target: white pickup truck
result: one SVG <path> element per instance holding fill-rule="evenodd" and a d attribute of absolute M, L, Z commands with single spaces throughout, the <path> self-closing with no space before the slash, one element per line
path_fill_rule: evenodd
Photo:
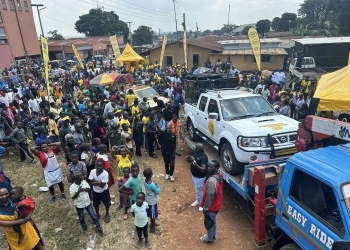
<path fill-rule="evenodd" d="M 200 95 L 197 104 L 193 104 L 185 103 L 184 112 L 190 139 L 196 141 L 203 139 L 216 149 L 221 158 L 224 168 L 229 174 L 233 175 L 242 174 L 245 165 L 251 162 L 262 161 L 277 157 L 294 154 L 296 151 L 294 144 L 298 137 L 297 132 L 298 126 L 298 122 L 288 117 L 278 114 L 273 108 L 262 96 L 243 89 L 223 89 L 219 90 L 211 90 Z"/>

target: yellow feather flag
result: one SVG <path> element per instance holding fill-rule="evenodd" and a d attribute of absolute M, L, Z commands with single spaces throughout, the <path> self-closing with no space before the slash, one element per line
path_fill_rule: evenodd
<path fill-rule="evenodd" d="M 256 29 L 254 28 L 250 28 L 248 32 L 248 36 L 251 44 L 256 61 L 258 68 L 259 71 L 261 71 L 261 51 L 260 40 L 259 35 Z"/>

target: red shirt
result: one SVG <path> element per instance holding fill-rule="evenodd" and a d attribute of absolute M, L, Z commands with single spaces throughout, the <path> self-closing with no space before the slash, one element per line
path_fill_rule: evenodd
<path fill-rule="evenodd" d="M 49 155 L 49 157 L 52 153 L 53 155 L 57 152 L 56 151 L 53 147 L 51 148 L 50 148 L 46 154 L 42 151 L 38 151 L 37 155 L 36 155 L 38 158 L 42 166 L 42 168 L 46 168 L 46 167 L 48 160 L 47 156 L 45 155 Z"/>
<path fill-rule="evenodd" d="M 19 208 L 24 207 L 26 208 L 26 212 L 25 217 L 27 217 L 35 208 L 35 203 L 33 199 L 29 196 L 25 196 L 25 199 L 18 201 L 16 205 L 18 209 L 19 213 L 19 215 L 21 215 L 20 213 L 21 209 Z"/>
<path fill-rule="evenodd" d="M 216 175 L 209 177 L 205 184 L 203 188 L 203 194 L 202 199 L 200 203 L 200 207 L 203 207 L 204 209 L 208 209 L 208 212 L 217 212 L 221 209 L 223 201 L 223 179 L 221 175 L 220 174 L 216 174 Z"/>

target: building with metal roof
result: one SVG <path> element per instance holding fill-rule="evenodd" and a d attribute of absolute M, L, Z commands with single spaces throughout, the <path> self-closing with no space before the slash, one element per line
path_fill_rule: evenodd
<path fill-rule="evenodd" d="M 350 43 L 350 37 L 320 37 L 316 38 L 307 38 L 297 39 L 293 39 L 294 41 L 303 45 L 310 45 L 329 44 L 335 44 L 346 43 Z"/>

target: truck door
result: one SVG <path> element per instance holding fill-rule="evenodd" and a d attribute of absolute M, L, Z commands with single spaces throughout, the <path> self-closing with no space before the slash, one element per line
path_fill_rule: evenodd
<path fill-rule="evenodd" d="M 346 230 L 344 216 L 340 204 L 340 200 L 332 186 L 324 180 L 320 179 L 315 175 L 299 168 L 291 163 L 288 164 L 293 166 L 288 169 L 288 179 L 284 187 L 281 197 L 282 202 L 280 226 L 302 249 L 331 249 L 334 242 L 346 238 Z"/>
<path fill-rule="evenodd" d="M 208 134 L 206 135 L 214 141 L 214 142 L 218 143 L 222 125 L 221 124 L 221 119 L 222 121 L 220 114 L 217 100 L 213 99 L 210 99 L 207 109 L 207 114 L 208 120 L 206 120 L 207 122 L 207 128 Z M 216 113 L 219 115 L 218 116 L 217 120 L 210 120 L 209 117 L 209 113 Z"/>
<path fill-rule="evenodd" d="M 207 115 L 205 112 L 208 100 L 208 97 L 207 97 L 203 95 L 202 96 L 199 101 L 197 113 L 194 115 L 198 116 L 196 117 L 197 129 L 199 129 L 202 133 L 206 134 L 207 128 L 207 124 L 208 120 Z"/>

